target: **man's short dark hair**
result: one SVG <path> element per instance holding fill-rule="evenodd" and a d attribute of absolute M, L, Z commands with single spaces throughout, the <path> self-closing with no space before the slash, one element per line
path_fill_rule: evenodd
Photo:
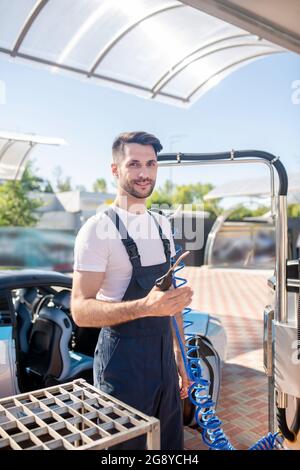
<path fill-rule="evenodd" d="M 131 143 L 135 143 L 143 145 L 151 145 L 153 148 L 156 154 L 160 152 L 163 148 L 158 138 L 151 134 L 141 131 L 135 131 L 133 132 L 126 132 L 122 133 L 116 137 L 113 143 L 112 148 L 112 154 L 114 162 L 117 162 L 120 155 L 124 154 L 124 145 Z"/>

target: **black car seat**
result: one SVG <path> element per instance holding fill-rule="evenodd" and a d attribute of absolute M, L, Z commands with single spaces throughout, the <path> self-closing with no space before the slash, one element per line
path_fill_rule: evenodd
<path fill-rule="evenodd" d="M 28 353 L 29 341 L 29 337 L 32 326 L 32 311 L 31 309 L 37 296 L 37 288 L 33 287 L 27 289 L 20 297 L 16 306 L 16 316 L 17 328 L 19 344 L 19 350 L 23 356 Z"/>
<path fill-rule="evenodd" d="M 41 309 L 34 323 L 30 334 L 28 356 L 28 364 L 27 371 L 35 381 L 37 386 L 48 386 L 67 382 L 79 377 L 82 377 L 90 381 L 92 380 L 93 358 L 80 353 L 75 353 L 69 350 L 68 346 L 70 342 L 72 331 L 72 325 L 69 317 L 63 310 L 54 306 L 46 306 Z"/>
<path fill-rule="evenodd" d="M 93 357 L 95 349 L 97 344 L 100 328 L 82 327 L 78 327 L 73 321 L 73 345 L 74 351 Z M 70 304 L 71 294 L 71 290 L 64 289 L 55 294 L 52 300 L 55 305 L 59 308 L 71 315 L 71 308 Z"/>

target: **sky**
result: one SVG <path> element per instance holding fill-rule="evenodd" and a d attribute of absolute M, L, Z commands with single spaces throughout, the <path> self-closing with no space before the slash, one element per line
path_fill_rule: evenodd
<path fill-rule="evenodd" d="M 69 145 L 58 147 L 39 146 L 32 154 L 39 175 L 54 181 L 53 170 L 60 164 L 65 176 L 70 176 L 74 186 L 83 185 L 90 191 L 96 178 L 101 177 L 106 179 L 109 190 L 113 190 L 110 168 L 112 140 L 122 131 L 143 130 L 155 134 L 161 141 L 166 152 L 213 152 L 248 149 L 256 149 L 268 151 L 281 158 L 289 173 L 300 172 L 300 104 L 292 103 L 293 83 L 300 78 L 300 56 L 289 52 L 263 58 L 249 64 L 234 72 L 209 91 L 187 110 L 141 98 L 69 76 L 50 73 L 48 70 L 10 60 L 5 55 L 0 55 L 0 80 L 5 86 L 5 103 L 0 105 L 0 130 L 39 134 L 44 136 L 64 138 Z M 158 186 L 170 177 L 175 184 L 207 182 L 217 185 L 233 180 L 260 177 L 268 174 L 268 169 L 261 165 L 215 166 L 174 169 L 159 169 Z"/>

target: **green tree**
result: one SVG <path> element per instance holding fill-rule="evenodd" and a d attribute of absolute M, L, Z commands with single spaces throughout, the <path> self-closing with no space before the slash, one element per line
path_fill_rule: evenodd
<path fill-rule="evenodd" d="M 106 193 L 107 191 L 107 184 L 105 179 L 103 178 L 99 178 L 94 182 L 93 187 L 93 191 L 96 192 L 102 192 Z"/>
<path fill-rule="evenodd" d="M 192 204 L 192 210 L 199 210 L 199 205 L 202 205 L 202 210 L 209 212 L 210 217 L 215 217 L 219 215 L 221 211 L 218 200 L 210 201 L 204 201 L 204 197 L 207 193 L 213 189 L 213 187 L 210 183 L 204 184 L 198 182 L 198 183 L 186 185 L 178 185 L 175 190 L 173 200 L 174 204 Z"/>
<path fill-rule="evenodd" d="M 270 210 L 269 207 L 262 205 L 258 207 L 255 209 L 250 209 L 250 208 L 243 205 L 242 205 L 238 207 L 229 215 L 228 220 L 241 220 L 245 218 L 246 217 L 257 217 L 261 216 L 266 213 Z"/>
<path fill-rule="evenodd" d="M 39 217 L 34 213 L 36 209 L 42 205 L 43 203 L 41 199 L 30 197 L 29 191 L 39 191 L 39 184 L 43 181 L 33 174 L 33 166 L 32 162 L 28 162 L 22 177 L 20 181 L 6 181 L 0 185 L 0 226 L 19 226 L 26 227 L 35 225 Z"/>
<path fill-rule="evenodd" d="M 175 185 L 168 179 L 164 184 L 153 192 L 146 205 L 151 208 L 151 205 L 161 205 L 176 206 L 184 204 L 191 204 L 191 210 L 199 210 L 199 204 L 202 204 L 203 210 L 208 211 L 211 217 L 216 217 L 221 211 L 218 205 L 218 201 L 210 201 L 204 202 L 204 196 L 214 187 L 210 184 L 203 184 L 199 183 L 186 185 Z"/>
<path fill-rule="evenodd" d="M 203 210 L 209 213 L 210 214 L 210 218 L 214 218 L 219 216 L 222 212 L 222 210 L 219 206 L 219 202 L 216 200 L 213 200 L 209 201 L 204 201 L 203 208 Z"/>
<path fill-rule="evenodd" d="M 170 180 L 168 178 L 164 183 L 162 189 L 163 192 L 170 196 L 172 196 L 174 190 L 176 185 Z"/>
<path fill-rule="evenodd" d="M 191 185 L 194 200 L 197 202 L 202 202 L 205 195 L 213 189 L 213 185 L 209 183 L 207 183 L 203 184 L 199 182 Z"/>
<path fill-rule="evenodd" d="M 177 185 L 173 196 L 173 202 L 176 204 L 191 204 L 196 201 L 194 200 L 193 185 L 191 184 L 189 185 Z"/>
<path fill-rule="evenodd" d="M 71 179 L 69 176 L 65 176 L 64 177 L 62 168 L 60 166 L 56 166 L 54 170 L 53 171 L 53 175 L 55 179 L 55 188 L 56 192 L 72 191 L 72 188 Z"/>
<path fill-rule="evenodd" d="M 173 202 L 173 193 L 176 186 L 175 185 L 171 180 L 166 180 L 163 185 L 162 187 L 159 187 L 153 191 L 152 195 L 148 198 L 147 203 L 147 207 L 149 208 L 154 205 L 155 206 L 159 206 L 163 205 L 167 207 L 168 207 L 172 206 Z"/>
<path fill-rule="evenodd" d="M 52 186 L 49 180 L 43 180 L 44 185 L 42 189 L 42 192 L 47 193 L 54 193 L 53 187 Z"/>
<path fill-rule="evenodd" d="M 26 164 L 23 174 L 21 179 L 23 188 L 28 191 L 35 191 L 49 193 L 53 193 L 53 189 L 49 180 L 43 178 L 37 175 L 38 170 L 35 166 L 35 160 L 29 160 Z"/>
<path fill-rule="evenodd" d="M 288 205 L 288 217 L 293 218 L 300 218 L 300 204 L 292 204 Z"/>
<path fill-rule="evenodd" d="M 159 189 L 153 191 L 152 195 L 147 199 L 147 207 L 149 208 L 152 206 L 159 206 L 163 205 L 171 207 L 172 203 L 172 197 L 165 192 L 160 188 L 157 188 Z"/>
<path fill-rule="evenodd" d="M 75 190 L 82 192 L 86 192 L 87 190 L 85 186 L 83 185 L 76 185 L 75 188 Z"/>

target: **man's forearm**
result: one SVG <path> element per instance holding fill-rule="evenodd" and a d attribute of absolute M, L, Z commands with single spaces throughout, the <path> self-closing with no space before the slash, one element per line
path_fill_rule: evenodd
<path fill-rule="evenodd" d="M 186 352 L 185 341 L 184 331 L 183 324 L 182 312 L 175 314 L 176 323 L 177 321 L 178 328 L 180 335 L 182 343 L 183 343 L 185 352 Z M 173 323 L 172 324 L 173 344 L 175 354 L 176 353 L 180 351 L 181 351 L 179 343 Z"/>
<path fill-rule="evenodd" d="M 100 328 L 108 326 L 113 326 L 147 316 L 147 309 L 145 299 L 140 299 L 131 301 L 111 302 L 94 299 L 85 299 L 84 301 L 76 302 L 77 301 L 72 302 L 71 309 L 74 320 L 79 327 L 91 327 Z"/>

